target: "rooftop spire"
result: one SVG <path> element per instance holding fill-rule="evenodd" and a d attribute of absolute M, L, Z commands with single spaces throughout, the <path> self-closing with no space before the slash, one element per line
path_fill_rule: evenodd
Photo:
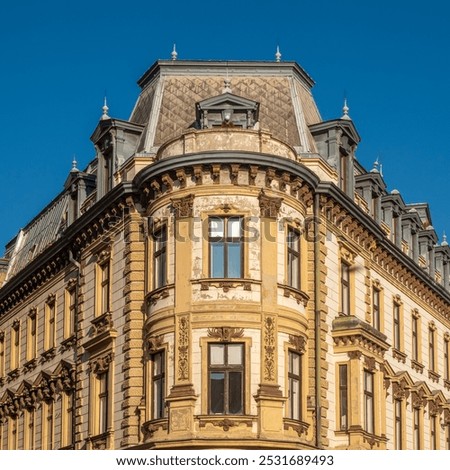
<path fill-rule="evenodd" d="M 443 240 L 441 244 L 441 246 L 448 246 L 447 237 L 445 233 L 445 230 L 443 233 Z"/>
<path fill-rule="evenodd" d="M 102 108 L 103 112 L 101 119 L 102 120 L 106 120 L 111 118 L 109 117 L 108 114 L 109 109 L 107 105 L 107 100 L 105 95 L 104 102 L 104 104 Z"/>
<path fill-rule="evenodd" d="M 280 62 L 281 61 L 282 53 L 281 55 L 279 47 L 278 45 L 276 50 L 275 57 L 276 62 Z"/>
<path fill-rule="evenodd" d="M 173 49 L 171 55 L 171 57 L 173 61 L 177 60 L 178 53 L 177 53 L 176 49 L 176 45 L 174 42 Z"/>
<path fill-rule="evenodd" d="M 350 116 L 348 114 L 349 108 L 347 104 L 347 100 L 345 97 L 344 101 L 344 105 L 342 109 L 343 110 L 343 114 L 341 118 L 341 119 L 350 120 L 351 120 Z"/>

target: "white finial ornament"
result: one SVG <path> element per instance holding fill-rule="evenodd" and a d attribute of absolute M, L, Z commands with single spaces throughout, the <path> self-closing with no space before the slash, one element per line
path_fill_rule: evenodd
<path fill-rule="evenodd" d="M 373 168 L 372 168 L 371 172 L 375 172 L 379 173 L 380 172 L 379 169 L 380 164 L 379 161 L 378 157 L 377 157 L 373 164 Z"/>
<path fill-rule="evenodd" d="M 102 108 L 103 112 L 101 119 L 104 120 L 110 119 L 110 117 L 108 115 L 109 107 L 108 109 L 107 103 L 106 96 L 104 99 L 104 104 Z"/>
<path fill-rule="evenodd" d="M 75 173 L 80 171 L 79 170 L 77 167 L 77 163 L 75 155 L 73 157 L 71 173 Z"/>
<path fill-rule="evenodd" d="M 174 44 L 173 47 L 172 54 L 171 52 L 171 57 L 173 61 L 176 61 L 177 59 L 178 54 L 176 50 L 176 44 Z"/>
<path fill-rule="evenodd" d="M 281 54 L 279 48 L 279 47 L 278 45 L 276 50 L 275 57 L 276 62 L 280 62 L 281 60 L 282 55 Z"/>
<path fill-rule="evenodd" d="M 350 120 L 351 120 L 350 116 L 348 115 L 349 109 L 348 105 L 347 104 L 347 100 L 345 97 L 344 101 L 344 105 L 342 109 L 343 109 L 343 114 L 341 118 L 341 119 Z"/>
<path fill-rule="evenodd" d="M 441 246 L 448 246 L 447 237 L 444 231 L 443 236 L 443 240 L 441 244 Z"/>

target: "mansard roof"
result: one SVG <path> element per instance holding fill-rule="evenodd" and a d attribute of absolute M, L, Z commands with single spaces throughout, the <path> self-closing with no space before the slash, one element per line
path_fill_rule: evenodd
<path fill-rule="evenodd" d="M 299 65 L 293 62 L 274 63 L 260 62 L 243 62 L 159 61 L 150 68 L 138 83 L 142 89 L 129 121 L 146 126 L 136 151 L 153 154 L 157 148 L 169 140 L 177 137 L 196 121 L 196 103 L 219 96 L 223 91 L 225 79 L 229 81 L 232 94 L 244 99 L 260 103 L 259 118 L 261 129 L 268 129 L 274 137 L 282 140 L 293 147 L 299 148 L 304 152 L 316 152 L 316 144 L 307 126 L 320 122 L 321 118 L 311 93 L 311 88 L 314 82 Z"/>

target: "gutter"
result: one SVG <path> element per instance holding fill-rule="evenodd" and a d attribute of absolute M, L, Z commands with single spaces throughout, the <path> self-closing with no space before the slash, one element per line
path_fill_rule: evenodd
<path fill-rule="evenodd" d="M 321 341 L 320 326 L 321 322 L 320 293 L 321 286 L 320 273 L 320 230 L 319 226 L 320 220 L 320 194 L 316 192 L 314 195 L 314 278 L 314 303 L 315 313 L 314 318 L 315 340 L 315 413 L 316 417 L 315 444 L 317 449 L 322 449 L 321 434 L 321 360 Z"/>

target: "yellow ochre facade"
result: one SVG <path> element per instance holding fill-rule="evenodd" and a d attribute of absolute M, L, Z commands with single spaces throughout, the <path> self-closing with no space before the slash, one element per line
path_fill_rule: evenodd
<path fill-rule="evenodd" d="M 450 449 L 450 336 L 449 247 L 445 239 L 439 244 L 427 203 L 406 203 L 397 190 L 388 190 L 377 165 L 367 171 L 355 157 L 360 137 L 345 105 L 340 119 L 322 121 L 311 92 L 314 82 L 295 62 L 157 61 L 139 80 L 141 91 L 129 120 L 111 118 L 107 104 L 91 137 L 96 155 L 83 171 L 73 166 L 60 194 L 9 242 L 0 263 L 0 449 Z"/>

